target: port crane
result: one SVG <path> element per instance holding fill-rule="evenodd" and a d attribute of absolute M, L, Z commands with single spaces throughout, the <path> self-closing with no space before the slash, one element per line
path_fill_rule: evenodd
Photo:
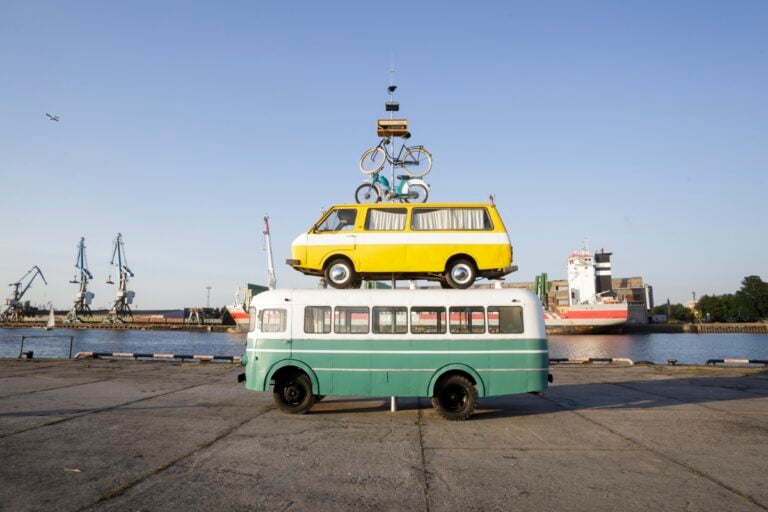
<path fill-rule="evenodd" d="M 104 321 L 106 323 L 116 323 L 123 322 L 127 316 L 134 319 L 130 308 L 136 293 L 127 289 L 128 277 L 134 277 L 134 274 L 127 265 L 127 260 L 122 239 L 122 234 L 119 232 L 114 241 L 112 258 L 110 264 L 116 266 L 119 274 L 119 278 L 118 289 L 116 299 L 112 307 Z M 106 281 L 107 284 L 114 284 L 110 275 Z"/>
<path fill-rule="evenodd" d="M 33 266 L 29 271 L 16 282 L 8 285 L 14 288 L 10 297 L 5 300 L 5 309 L 0 316 L 0 321 L 8 321 L 15 322 L 22 321 L 24 316 L 24 307 L 22 303 L 23 298 L 38 274 L 47 286 L 47 283 L 42 272 L 38 266 Z M 22 287 L 24 280 L 29 278 L 26 284 Z"/>
<path fill-rule="evenodd" d="M 270 234 L 269 217 L 265 215 L 264 217 L 265 229 L 263 233 L 265 236 L 265 243 L 267 252 L 268 262 L 268 288 L 271 290 L 275 289 L 276 285 L 276 276 L 274 267 L 273 262 L 273 258 Z"/>
<path fill-rule="evenodd" d="M 84 237 L 81 238 L 78 248 L 78 254 L 74 265 L 77 271 L 73 279 L 69 282 L 73 284 L 79 284 L 79 290 L 75 296 L 74 303 L 72 307 L 65 318 L 65 322 L 70 323 L 76 323 L 81 321 L 81 316 L 92 317 L 90 305 L 94 297 L 94 293 L 87 291 L 88 283 L 93 277 L 88 268 L 85 250 L 85 246 Z"/>

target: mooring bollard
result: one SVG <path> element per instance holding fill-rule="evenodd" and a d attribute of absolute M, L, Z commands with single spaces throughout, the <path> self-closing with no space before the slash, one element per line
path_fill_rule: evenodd
<path fill-rule="evenodd" d="M 397 412 L 397 398 L 393 396 L 390 397 L 391 402 L 390 406 L 391 408 L 391 412 Z"/>

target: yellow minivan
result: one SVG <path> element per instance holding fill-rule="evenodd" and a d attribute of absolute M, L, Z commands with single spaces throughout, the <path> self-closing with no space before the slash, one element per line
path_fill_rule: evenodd
<path fill-rule="evenodd" d="M 412 279 L 438 280 L 442 286 L 462 289 L 470 287 L 477 278 L 499 278 L 517 269 L 512 264 L 512 250 L 508 234 L 495 206 L 491 204 L 474 203 L 384 204 L 379 203 L 338 205 L 330 208 L 310 230 L 296 238 L 292 245 L 292 258 L 287 260 L 287 264 L 304 274 L 323 277 L 334 288 L 358 288 L 363 280 Z"/>

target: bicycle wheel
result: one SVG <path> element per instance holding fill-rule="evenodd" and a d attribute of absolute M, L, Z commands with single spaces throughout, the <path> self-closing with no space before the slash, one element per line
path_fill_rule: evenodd
<path fill-rule="evenodd" d="M 360 170 L 366 174 L 373 174 L 382 168 L 386 161 L 386 155 L 385 150 L 380 147 L 373 147 L 365 151 L 361 157 L 360 162 Z"/>
<path fill-rule="evenodd" d="M 408 174 L 415 177 L 422 177 L 429 173 L 432 167 L 432 156 L 427 150 L 421 147 L 414 147 L 408 149 L 402 162 L 402 165 Z"/>
<path fill-rule="evenodd" d="M 356 189 L 355 195 L 355 199 L 357 203 L 369 204 L 370 203 L 377 203 L 381 200 L 381 196 L 378 187 L 370 183 L 364 183 Z"/>
<path fill-rule="evenodd" d="M 426 186 L 416 183 L 418 184 L 409 185 L 408 190 L 408 195 L 403 198 L 404 202 L 412 203 L 423 203 L 427 201 L 428 195 L 428 190 Z"/>

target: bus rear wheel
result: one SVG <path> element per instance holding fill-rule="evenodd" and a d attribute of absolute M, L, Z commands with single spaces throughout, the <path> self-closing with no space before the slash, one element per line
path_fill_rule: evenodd
<path fill-rule="evenodd" d="M 462 375 L 453 374 L 443 379 L 436 385 L 435 393 L 432 399 L 432 405 L 443 418 L 450 421 L 462 421 L 468 419 L 473 413 L 477 403 L 477 391 L 473 383 L 467 378 Z"/>
<path fill-rule="evenodd" d="M 310 410 L 315 402 L 315 395 L 312 394 L 312 387 L 311 382 L 308 376 L 301 372 L 294 372 L 285 374 L 277 378 L 274 385 L 273 398 L 276 405 L 281 411 L 290 414 L 303 414 Z"/>

